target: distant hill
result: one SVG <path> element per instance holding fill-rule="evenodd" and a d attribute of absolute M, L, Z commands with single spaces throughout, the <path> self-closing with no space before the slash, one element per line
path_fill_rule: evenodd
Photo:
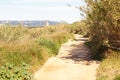
<path fill-rule="evenodd" d="M 60 22 L 53 21 L 45 20 L 40 20 L 26 21 L 16 21 L 4 20 L 5 21 L 0 20 L 0 24 L 7 24 L 16 25 L 21 24 L 27 27 L 39 27 L 37 26 L 42 27 L 50 25 L 53 25 L 60 24 Z"/>

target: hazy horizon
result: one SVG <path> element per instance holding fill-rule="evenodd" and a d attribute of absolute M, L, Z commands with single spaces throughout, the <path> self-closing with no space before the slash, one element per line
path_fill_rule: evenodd
<path fill-rule="evenodd" d="M 85 5 L 83 4 L 85 3 L 81 0 L 82 1 L 76 0 L 62 0 L 58 1 L 54 0 L 3 0 L 1 1 L 0 2 L 0 20 L 14 20 L 21 21 L 30 20 L 28 21 L 37 20 L 44 20 L 59 21 L 57 22 L 64 21 L 69 23 L 73 23 L 73 22 L 81 20 L 83 18 L 80 16 L 80 12 L 79 9 L 75 8 L 75 6 Z M 70 8 L 68 5 L 69 3 L 71 6 Z"/>

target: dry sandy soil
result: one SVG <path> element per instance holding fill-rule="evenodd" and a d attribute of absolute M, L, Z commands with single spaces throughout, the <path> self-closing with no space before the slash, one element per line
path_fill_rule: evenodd
<path fill-rule="evenodd" d="M 91 59 L 91 55 L 89 50 L 84 44 L 84 42 L 88 40 L 87 38 L 83 38 L 81 35 L 77 35 L 76 33 L 75 38 L 75 40 L 70 40 L 66 43 L 62 45 L 59 51 L 59 54 L 57 56 L 49 58 L 47 62 L 43 65 L 43 67 L 34 74 L 35 79 L 38 80 L 96 80 L 96 70 L 99 66 L 99 61 L 96 61 Z"/>

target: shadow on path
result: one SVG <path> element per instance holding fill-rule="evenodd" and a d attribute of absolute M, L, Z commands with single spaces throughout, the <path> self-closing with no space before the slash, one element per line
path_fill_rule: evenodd
<path fill-rule="evenodd" d="M 99 64 L 95 62 L 98 62 L 91 59 L 91 53 L 89 49 L 90 48 L 88 48 L 84 45 L 85 41 L 89 40 L 86 38 L 84 38 L 80 35 L 75 35 L 75 40 L 73 41 L 69 41 L 61 46 L 61 47 L 57 56 L 49 58 L 48 60 L 41 69 L 37 71 L 34 75 L 35 79 L 38 80 L 96 80 L 96 70 L 99 66 Z"/>
<path fill-rule="evenodd" d="M 62 59 L 67 59 L 71 60 L 75 62 L 86 61 L 91 62 L 96 61 L 92 59 L 91 53 L 89 49 L 88 48 L 84 43 L 89 40 L 88 38 L 84 38 L 78 35 L 79 36 L 75 35 L 76 37 L 75 36 L 75 41 L 72 41 L 72 44 L 69 44 L 69 42 L 65 44 L 62 45 L 61 51 L 62 51 L 64 52 L 59 52 L 59 56 L 58 57 Z M 68 55 L 61 55 L 63 54 L 67 53 L 66 54 Z M 97 60 L 96 62 L 98 62 Z"/>

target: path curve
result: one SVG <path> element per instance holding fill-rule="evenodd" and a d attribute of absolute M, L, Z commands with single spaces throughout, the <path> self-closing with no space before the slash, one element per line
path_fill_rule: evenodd
<path fill-rule="evenodd" d="M 89 50 L 84 44 L 85 41 L 89 39 L 85 38 L 84 38 L 80 35 L 75 34 L 75 39 L 74 41 L 70 40 L 66 43 L 62 45 L 59 51 L 59 54 L 57 56 L 49 58 L 48 60 L 42 68 L 34 74 L 35 79 L 38 80 L 96 80 L 96 70 L 99 66 L 99 61 L 92 60 L 90 55 L 90 51 Z"/>

